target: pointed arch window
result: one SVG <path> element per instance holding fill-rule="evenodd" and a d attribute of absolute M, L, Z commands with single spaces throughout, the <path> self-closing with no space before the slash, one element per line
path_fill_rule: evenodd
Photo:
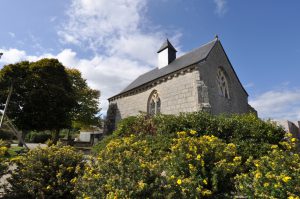
<path fill-rule="evenodd" d="M 152 115 L 159 114 L 161 109 L 161 101 L 160 99 L 157 91 L 153 91 L 150 95 L 149 97 L 148 104 L 148 114 Z"/>
<path fill-rule="evenodd" d="M 227 76 L 224 70 L 220 67 L 217 72 L 217 81 L 218 91 L 220 95 L 228 99 L 230 98 L 229 91 Z"/>

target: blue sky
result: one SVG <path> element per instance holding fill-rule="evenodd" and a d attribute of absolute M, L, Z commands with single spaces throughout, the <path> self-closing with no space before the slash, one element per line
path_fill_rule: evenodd
<path fill-rule="evenodd" d="M 65 65 L 79 69 L 92 87 L 102 91 L 101 104 L 105 112 L 107 105 L 107 98 L 117 93 L 136 77 L 156 66 L 156 51 L 167 36 L 175 46 L 181 55 L 212 40 L 217 33 L 241 81 L 249 94 L 249 101 L 258 111 L 260 116 L 264 118 L 282 118 L 294 120 L 300 120 L 300 80 L 299 76 L 300 60 L 300 28 L 299 24 L 300 14 L 300 1 L 295 0 L 285 1 L 259 0 L 247 1 L 219 0 L 63 0 L 51 0 L 46 1 L 34 0 L 21 1 L 17 0 L 1 0 L 0 11 L 0 52 L 5 52 L 0 62 L 0 68 L 6 64 L 26 60 L 34 61 L 44 57 L 56 57 Z"/>

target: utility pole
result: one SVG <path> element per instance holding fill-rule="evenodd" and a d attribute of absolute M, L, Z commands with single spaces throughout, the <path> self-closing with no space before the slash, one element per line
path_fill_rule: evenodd
<path fill-rule="evenodd" d="M 13 89 L 13 83 L 10 88 L 9 92 L 5 105 L 2 115 L 2 117 L 0 123 L 0 127 L 1 129 L 4 120 L 5 112 L 6 114 L 7 109 L 10 99 Z"/>

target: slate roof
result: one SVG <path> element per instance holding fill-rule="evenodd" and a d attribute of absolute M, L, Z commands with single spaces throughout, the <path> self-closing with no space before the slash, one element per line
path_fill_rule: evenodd
<path fill-rule="evenodd" d="M 176 59 L 168 65 L 160 69 L 156 68 L 148 72 L 141 75 L 137 78 L 123 90 L 118 94 L 110 98 L 108 99 L 110 99 L 124 93 L 134 89 L 159 78 L 162 77 L 179 70 L 191 65 L 199 62 L 205 60 L 208 56 L 210 52 L 219 39 L 215 37 L 215 39 L 208 43 Z"/>
<path fill-rule="evenodd" d="M 158 53 L 169 47 L 170 48 L 176 52 L 178 51 L 174 48 L 174 47 L 169 41 L 168 39 L 167 39 L 160 48 L 157 52 Z"/>

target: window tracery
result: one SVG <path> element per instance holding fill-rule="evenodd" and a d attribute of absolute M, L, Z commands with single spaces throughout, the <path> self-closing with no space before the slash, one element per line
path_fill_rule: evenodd
<path fill-rule="evenodd" d="M 226 77 L 225 71 L 221 68 L 219 68 L 217 72 L 217 79 L 218 91 L 220 95 L 228 99 L 230 98 L 229 92 L 228 81 Z"/>
<path fill-rule="evenodd" d="M 152 92 L 149 98 L 148 103 L 148 114 L 152 115 L 159 114 L 161 109 L 161 101 L 160 99 L 157 91 L 153 91 L 155 92 Z"/>

